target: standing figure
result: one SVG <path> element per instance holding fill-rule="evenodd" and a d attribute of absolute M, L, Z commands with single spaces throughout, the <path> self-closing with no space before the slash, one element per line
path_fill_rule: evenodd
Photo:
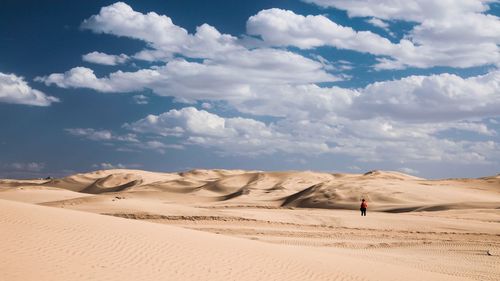
<path fill-rule="evenodd" d="M 360 207 L 361 212 L 361 216 L 366 216 L 366 214 L 367 206 L 368 206 L 366 201 L 364 200 L 366 199 L 362 199 L 362 201 Z"/>

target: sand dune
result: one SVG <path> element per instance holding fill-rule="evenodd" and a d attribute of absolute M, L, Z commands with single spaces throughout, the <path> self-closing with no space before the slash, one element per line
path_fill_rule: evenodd
<path fill-rule="evenodd" d="M 337 253 L 327 253 L 312 249 L 263 244 L 259 242 L 228 237 L 156 224 L 38 206 L 0 200 L 2 232 L 0 247 L 4 256 L 9 258 L 0 265 L 3 280 L 257 280 L 371 280 L 375 277 L 385 280 L 400 280 L 404 274 L 406 280 L 460 280 L 460 278 L 420 270 L 409 267 L 389 265 L 369 260 L 360 260 Z M 363 270 L 358 270 L 362 261 Z"/>
<path fill-rule="evenodd" d="M 225 201 L 229 204 L 254 204 L 273 206 L 358 210 L 358 201 L 362 198 L 369 200 L 371 210 L 394 212 L 479 208 L 483 205 L 490 209 L 492 204 L 498 203 L 500 180 L 499 176 L 476 179 L 426 180 L 397 172 L 373 171 L 363 174 L 336 174 L 305 172 L 275 172 L 212 170 L 197 170 L 181 173 L 157 173 L 135 170 L 105 170 L 32 184 L 50 188 L 59 188 L 82 193 L 95 194 L 118 192 L 134 193 L 147 191 L 165 193 L 189 194 L 190 200 L 196 197 L 201 201 Z M 174 201 L 177 197 L 181 203 L 187 196 L 171 196 Z"/>
<path fill-rule="evenodd" d="M 119 169 L 98 171 L 49 180 L 0 180 L 0 249 L 8 260 L 0 265 L 1 280 L 309 280 L 401 280 L 403 275 L 405 280 L 500 280 L 500 176 L 471 179 L 428 180 L 391 171 L 373 171 L 363 174 L 339 174 L 308 172 L 272 172 L 232 170 L 195 170 L 179 173 L 158 173 L 136 170 Z M 369 201 L 368 217 L 359 217 L 358 204 L 361 197 Z"/>

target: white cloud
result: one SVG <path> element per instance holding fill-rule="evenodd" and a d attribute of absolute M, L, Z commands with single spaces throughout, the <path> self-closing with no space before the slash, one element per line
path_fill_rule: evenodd
<path fill-rule="evenodd" d="M 443 0 L 439 1 L 429 0 L 410 0 L 404 1 L 382 0 L 359 0 L 355 1 L 345 0 L 302 0 L 305 2 L 314 3 L 323 7 L 333 7 L 347 11 L 350 17 L 375 17 L 383 19 L 391 19 L 406 20 L 420 22 L 430 19 L 438 19 L 447 18 L 458 14 L 479 13 L 484 12 L 488 10 L 488 3 L 493 1 L 475 0 Z"/>
<path fill-rule="evenodd" d="M 258 35 L 262 37 L 264 41 L 272 45 L 279 46 L 287 46 L 291 45 L 306 49 L 327 45 L 329 45 L 343 49 L 350 49 L 380 55 L 384 55 L 389 53 L 396 47 L 389 40 L 371 32 L 365 31 L 358 32 L 349 27 L 345 27 L 337 24 L 326 17 L 321 15 L 313 16 L 304 16 L 296 14 L 292 11 L 273 8 L 274 9 L 262 10 L 256 15 L 250 17 L 247 22 L 247 32 L 252 35 Z"/>
<path fill-rule="evenodd" d="M 256 115 L 263 115 L 279 117 L 285 117 L 293 119 L 319 119 L 328 114 L 334 113 L 341 114 L 350 108 L 355 99 L 360 93 L 354 90 L 337 87 L 320 87 L 314 84 L 306 84 L 304 85 L 276 85 L 261 87 L 258 92 L 263 94 L 253 96 L 245 100 L 232 103 L 239 111 Z M 274 93 L 271 95 L 266 93 Z"/>
<path fill-rule="evenodd" d="M 470 77 L 465 79 L 451 74 L 445 74 L 425 76 L 410 76 L 398 80 L 378 82 L 369 85 L 361 91 L 361 95 L 354 101 L 353 113 L 368 118 L 375 116 L 385 116 L 398 120 L 428 121 L 433 122 L 449 121 L 467 119 L 476 117 L 481 118 L 500 115 L 500 71 L 496 70 L 484 75 Z"/>
<path fill-rule="evenodd" d="M 42 77 L 38 77 L 36 81 L 41 81 L 48 85 L 53 84 L 63 88 L 84 87 L 103 92 L 126 92 L 137 91 L 148 88 L 160 95 L 173 96 L 181 100 L 192 102 L 199 98 L 209 100 L 227 96 L 238 98 L 257 94 L 254 89 L 256 85 L 269 84 L 290 84 L 338 81 L 342 79 L 327 72 L 327 67 L 322 63 L 289 51 L 266 48 L 247 49 L 241 45 L 235 37 L 218 32 L 215 28 L 207 24 L 199 25 L 195 34 L 190 34 L 184 29 L 174 24 L 169 17 L 152 12 L 144 14 L 135 11 L 125 3 L 120 2 L 102 8 L 99 14 L 91 17 L 83 22 L 81 26 L 96 32 L 129 37 L 145 41 L 150 47 L 133 56 L 140 59 L 166 61 L 167 65 L 131 72 L 118 71 L 99 79 L 90 68 L 76 67 L 64 73 L 56 73 Z M 203 62 L 193 62 L 180 58 L 173 58 L 177 55 L 192 58 L 204 58 Z"/>
<path fill-rule="evenodd" d="M 207 24 L 204 24 L 198 27 L 195 34 L 191 35 L 185 29 L 174 24 L 168 16 L 158 14 L 151 12 L 144 14 L 135 11 L 129 6 L 121 1 L 116 3 L 102 8 L 99 14 L 92 16 L 81 24 L 83 28 L 89 29 L 97 33 L 104 33 L 133 38 L 145 41 L 149 44 L 149 48 L 138 53 L 134 57 L 146 60 L 167 60 L 173 57 L 174 54 L 179 53 L 190 57 L 203 58 L 213 57 L 216 53 L 222 53 L 243 48 L 236 43 L 237 39 L 230 35 L 220 33 L 213 27 Z"/>
<path fill-rule="evenodd" d="M 336 81 L 340 79 L 326 72 L 321 63 L 287 51 L 271 49 L 258 49 L 226 54 L 215 59 L 206 61 L 202 63 L 190 62 L 183 59 L 177 59 L 170 61 L 165 65 L 149 69 L 144 69 L 134 72 L 125 72 L 119 71 L 112 73 L 107 77 L 97 78 L 91 69 L 83 67 L 76 67 L 64 73 L 56 73 L 43 77 L 37 77 L 36 79 L 48 85 L 54 84 L 64 88 L 88 88 L 103 92 L 131 92 L 149 88 L 159 95 L 172 96 L 184 101 L 193 102 L 200 99 L 209 100 L 230 99 L 235 100 L 268 93 L 258 93 L 263 86 Z"/>
<path fill-rule="evenodd" d="M 373 17 L 366 20 L 366 21 L 374 26 L 378 27 L 384 30 L 390 35 L 395 38 L 395 34 L 390 30 L 390 26 L 387 22 L 375 17 Z"/>
<path fill-rule="evenodd" d="M 94 141 L 102 142 L 110 145 L 117 146 L 117 151 L 133 152 L 138 150 L 152 150 L 162 154 L 164 154 L 167 149 L 183 149 L 184 145 L 173 143 L 169 144 L 158 140 L 149 140 L 146 138 L 141 138 L 136 134 L 132 133 L 126 134 L 117 134 L 107 130 L 98 130 L 90 128 L 72 128 L 64 130 L 71 135 Z M 141 129 L 140 123 L 133 127 L 125 123 L 124 128 L 132 129 L 136 132 L 141 133 L 152 133 L 162 135 L 160 131 L 152 130 L 152 125 L 148 128 L 145 127 Z M 132 168 L 135 166 L 127 165 L 126 168 Z"/>
<path fill-rule="evenodd" d="M 325 45 L 374 54 L 379 62 L 377 68 L 427 67 L 437 65 L 462 67 L 495 63 L 498 59 L 498 48 L 494 37 L 497 18 L 481 14 L 486 6 L 468 7 L 463 24 L 453 20 L 462 8 L 452 7 L 453 12 L 395 3 L 395 9 L 378 15 L 371 12 L 373 2 L 365 2 L 369 23 L 388 29 L 388 21 L 399 20 L 406 14 L 418 24 L 397 44 L 373 32 L 355 30 L 338 24 L 324 16 L 304 16 L 280 9 L 263 10 L 248 20 L 248 34 L 259 35 L 264 39 L 250 48 L 237 38 L 220 32 L 208 24 L 202 24 L 193 35 L 173 23 L 169 17 L 152 13 L 138 13 L 122 2 L 101 9 L 100 13 L 85 21 L 82 26 L 95 32 L 138 39 L 146 42 L 148 48 L 130 57 L 161 62 L 158 66 L 131 72 L 117 71 L 98 78 L 91 68 L 77 67 L 63 73 L 55 73 L 36 79 L 47 84 L 67 88 L 89 88 L 100 92 L 119 93 L 149 89 L 157 95 L 174 97 L 177 101 L 201 105 L 204 110 L 187 107 L 149 116 L 122 126 L 135 134 L 121 135 L 107 130 L 71 129 L 71 134 L 90 139 L 121 143 L 123 149 L 152 150 L 161 153 L 191 145 L 204 147 L 225 155 L 257 155 L 279 153 L 305 157 L 313 155 L 345 155 L 360 161 L 397 161 L 412 162 L 496 163 L 500 157 L 496 131 L 487 120 L 500 116 L 500 72 L 492 69 L 488 74 L 465 78 L 450 74 L 411 76 L 395 80 L 372 83 L 363 88 L 349 89 L 333 86 L 320 86 L 322 82 L 339 81 L 342 76 L 336 72 L 352 68 L 352 64 L 343 61 L 331 62 L 316 54 L 309 54 L 309 58 L 285 49 L 272 47 L 293 46 L 309 49 Z M 220 103 L 236 112 L 257 116 L 275 117 L 273 122 L 262 122 L 256 117 L 225 117 L 205 110 L 216 111 Z M 476 134 L 481 141 L 446 139 L 445 134 L 451 130 Z M 460 39 L 456 30 L 470 27 L 474 40 Z M 450 26 L 443 25 L 442 17 L 450 17 Z M 473 29 L 492 25 L 494 31 Z M 143 102 L 142 94 L 133 97 L 136 102 Z M 425 11 L 436 15 L 421 16 L 419 11 Z M 357 13 L 346 6 L 351 17 Z M 446 40 L 439 41 L 439 31 Z"/>
<path fill-rule="evenodd" d="M 349 27 L 339 25 L 324 16 L 302 16 L 289 11 L 278 9 L 264 10 L 249 18 L 247 24 L 248 34 L 262 36 L 267 44 L 282 46 L 294 45 L 303 48 L 311 48 L 326 45 L 384 56 L 388 56 L 393 59 L 379 58 L 382 62 L 375 67 L 379 69 L 389 68 L 445 66 L 464 67 L 499 63 L 500 57 L 498 48 L 500 27 L 500 22 L 496 16 L 481 14 L 489 8 L 485 1 L 473 0 L 462 0 L 452 4 L 447 1 L 410 1 L 406 2 L 382 1 L 321 1 L 317 3 L 348 10 L 350 16 L 370 16 L 369 22 L 387 30 L 387 23 L 382 20 L 412 20 L 420 23 L 403 39 L 396 44 L 374 33 L 367 31 L 356 31 Z M 102 8 L 99 14 L 90 17 L 82 23 L 82 27 L 97 32 L 138 39 L 147 42 L 149 47 L 132 56 L 135 58 L 152 61 L 158 60 L 165 61 L 171 60 L 177 54 L 192 58 L 206 58 L 213 59 L 228 53 L 247 51 L 241 43 L 245 41 L 227 34 L 222 34 L 215 28 L 207 24 L 199 26 L 194 34 L 189 34 L 185 29 L 174 24 L 170 17 L 152 12 L 145 14 L 135 11 L 125 3 L 119 2 Z M 113 62 L 113 58 L 101 58 Z M 263 45 L 253 40 L 256 46 Z"/>
<path fill-rule="evenodd" d="M 147 96 L 140 94 L 142 95 L 137 95 L 133 96 L 133 99 L 135 103 L 141 105 L 145 105 L 149 103 L 149 98 Z"/>
<path fill-rule="evenodd" d="M 93 163 L 92 168 L 107 169 L 125 169 L 126 167 L 126 166 L 120 163 L 116 164 L 106 163 L 100 163 L 98 164 L 94 164 Z"/>
<path fill-rule="evenodd" d="M 199 111 L 192 107 L 180 109 L 179 111 L 174 109 L 159 115 L 150 115 L 145 118 L 128 125 L 128 124 L 124 126 L 137 132 L 153 132 L 159 135 L 165 136 L 174 135 L 178 136 L 187 131 L 197 134 L 204 135 L 218 135 L 225 134 L 224 130 L 225 120 L 215 115 L 209 113 L 203 110 Z"/>
<path fill-rule="evenodd" d="M 453 129 L 472 132 L 480 135 L 489 136 L 496 136 L 497 132 L 493 129 L 489 128 L 486 124 L 482 123 L 474 122 L 459 122 L 455 123 L 447 124 L 443 125 L 444 128 L 441 130 L 452 129 Z"/>
<path fill-rule="evenodd" d="M 166 113 L 159 115 L 149 115 L 143 119 L 142 119 L 131 124 L 124 124 L 124 128 L 130 129 L 138 133 L 153 133 L 164 136 L 181 136 L 185 129 L 180 126 L 176 126 L 176 123 L 168 119 L 170 113 L 163 115 Z M 166 125 L 161 123 L 167 122 L 168 120 L 169 124 L 165 126 Z M 156 126 L 156 124 L 162 124 L 160 126 Z M 166 121 L 161 120 L 165 117 Z"/>
<path fill-rule="evenodd" d="M 487 162 L 487 155 L 482 158 L 474 154 L 467 154 L 471 142 L 465 143 L 453 142 L 446 148 L 448 141 L 436 137 L 437 133 L 453 129 L 472 132 L 485 136 L 495 136 L 495 132 L 485 124 L 463 120 L 487 118 L 500 115 L 499 72 L 493 71 L 487 74 L 463 79 L 455 75 L 445 74 L 426 76 L 411 76 L 397 80 L 373 83 L 362 89 L 353 90 L 336 87 L 324 88 L 312 84 L 300 85 L 277 85 L 265 84 L 251 87 L 248 95 L 231 96 L 229 92 L 217 95 L 217 83 L 211 92 L 203 92 L 202 84 L 180 82 L 176 98 L 190 100 L 206 99 L 212 93 L 211 99 L 227 101 L 239 111 L 257 115 L 278 116 L 286 119 L 270 127 L 262 123 L 255 130 L 270 132 L 270 137 L 262 139 L 251 137 L 252 141 L 244 140 L 235 128 L 228 126 L 228 119 L 197 109 L 174 110 L 158 115 L 152 115 L 125 126 L 137 133 L 181 137 L 185 138 L 182 144 L 194 144 L 204 146 L 215 146 L 227 154 L 231 150 L 257 153 L 269 153 L 288 151 L 295 153 L 310 153 L 314 147 L 323 152 L 342 153 L 362 159 L 372 161 L 384 159 L 382 152 L 388 154 L 387 159 L 402 157 L 418 160 L 442 161 L 446 159 L 461 160 L 449 155 L 463 155 L 463 159 L 474 159 Z M 384 142 L 389 149 L 381 149 L 376 142 Z M 337 146 L 327 146 L 328 141 L 333 141 Z M 252 142 L 261 144 L 252 146 Z M 239 146 L 247 149 L 242 151 Z M 434 147 L 440 147 L 439 152 Z"/>
<path fill-rule="evenodd" d="M 391 120 L 426 123 L 454 122 L 474 118 L 483 118 L 500 115 L 500 71 L 495 70 L 484 75 L 475 76 L 464 78 L 450 74 L 444 74 L 424 76 L 411 76 L 395 80 L 372 83 L 361 89 L 348 89 L 337 87 L 320 87 L 314 84 L 296 85 L 261 85 L 250 88 L 253 94 L 237 98 L 227 95 L 218 99 L 227 101 L 237 109 L 242 112 L 259 115 L 283 117 L 295 119 L 320 119 L 327 115 L 332 114 L 354 119 L 367 119 L 377 117 L 383 117 Z"/>
<path fill-rule="evenodd" d="M 130 124 L 126 124 L 124 127 L 137 132 L 155 134 L 163 136 L 171 135 L 175 134 L 180 139 L 182 144 L 191 145 L 197 145 L 210 148 L 216 148 L 219 153 L 226 154 L 255 155 L 275 153 L 280 151 L 284 152 L 301 154 L 306 153 L 318 154 L 324 152 L 328 149 L 325 143 L 310 141 L 308 142 L 294 141 L 292 137 L 284 132 L 280 132 L 262 122 L 251 119 L 238 117 L 234 118 L 224 118 L 206 111 L 197 109 L 193 107 L 187 107 L 179 110 L 171 110 L 157 116 L 151 115 L 145 118 Z"/>
<path fill-rule="evenodd" d="M 141 164 L 124 164 L 120 163 L 114 164 L 106 162 L 101 162 L 103 163 L 94 164 L 93 163 L 92 168 L 102 169 L 106 170 L 107 169 L 123 169 L 138 168 L 142 166 Z"/>
<path fill-rule="evenodd" d="M 98 64 L 109 65 L 116 65 L 125 63 L 129 58 L 128 56 L 124 54 L 116 55 L 111 55 L 104 53 L 95 51 L 90 53 L 89 53 L 82 56 L 82 59 L 87 62 Z"/>
<path fill-rule="evenodd" d="M 180 144 L 167 144 L 163 142 L 155 140 L 151 140 L 153 141 L 147 141 L 134 144 L 132 146 L 141 149 L 152 150 L 161 154 L 165 154 L 168 149 L 180 150 L 184 149 L 184 146 Z"/>
<path fill-rule="evenodd" d="M 497 163 L 500 155 L 498 144 L 492 141 L 473 141 L 451 140 L 436 134 L 441 130 L 431 125 L 405 123 L 390 121 L 386 119 L 375 119 L 355 121 L 346 119 L 337 120 L 337 126 L 341 128 L 338 133 L 328 136 L 336 143 L 332 148 L 333 153 L 355 157 L 358 161 L 373 162 L 425 162 L 474 164 Z M 316 139 L 322 135 L 315 135 Z"/>
<path fill-rule="evenodd" d="M 90 128 L 67 128 L 69 129 L 64 129 L 71 135 L 84 137 L 88 139 L 98 141 L 107 140 L 111 140 L 112 138 L 112 134 L 110 131 L 106 130 L 97 130 Z"/>
<path fill-rule="evenodd" d="M 43 82 L 47 85 L 54 84 L 62 88 L 88 88 L 103 92 L 129 92 L 143 89 L 143 84 L 151 80 L 156 81 L 155 76 L 159 76 L 155 70 L 147 69 L 140 70 L 132 73 L 127 73 L 120 71 L 111 74 L 109 78 L 97 78 L 92 69 L 84 67 L 76 67 L 64 73 L 56 73 L 43 77 L 36 77 L 35 80 L 39 82 Z M 127 78 L 134 78 L 134 80 L 130 80 Z M 138 85 L 137 82 L 141 82 Z"/>
<path fill-rule="evenodd" d="M 463 79 L 454 75 L 446 74 L 426 76 L 412 76 L 398 80 L 373 83 L 362 89 L 352 90 L 335 87 L 325 88 L 312 85 L 273 87 L 267 88 L 273 95 L 257 95 L 233 104 L 238 110 L 256 115 L 280 116 L 286 118 L 270 124 L 246 118 L 224 118 L 212 113 L 190 107 L 150 116 L 124 126 L 138 133 L 178 137 L 180 143 L 213 148 L 223 154 L 240 154 L 253 155 L 277 153 L 312 155 L 319 153 L 341 154 L 356 158 L 360 161 L 383 161 L 392 160 L 453 162 L 460 163 L 491 163 L 498 155 L 497 144 L 486 141 L 454 141 L 440 137 L 439 133 L 453 129 L 472 132 L 484 136 L 495 136 L 496 132 L 483 123 L 463 120 L 476 120 L 500 115 L 499 74 L 494 71 L 487 74 Z"/>
<path fill-rule="evenodd" d="M 401 168 L 398 170 L 404 173 L 414 175 L 419 174 L 419 171 L 416 170 L 411 168 L 405 167 Z"/>
<path fill-rule="evenodd" d="M 247 29 L 249 34 L 261 36 L 266 43 L 275 46 L 295 46 L 306 49 L 322 46 L 330 46 L 364 52 L 379 56 L 387 56 L 391 58 L 379 57 L 380 64 L 376 65 L 376 69 L 401 68 L 409 66 L 424 68 L 435 66 L 467 67 L 500 63 L 499 37 L 495 35 L 500 33 L 500 21 L 496 16 L 475 13 L 455 14 L 446 18 L 435 17 L 430 20 L 425 19 L 397 44 L 392 42 L 387 39 L 369 31 L 356 31 L 349 27 L 342 26 L 321 15 L 302 16 L 290 11 L 275 8 L 261 11 L 256 15 L 250 17 L 247 23 Z M 363 15 L 374 17 L 370 21 L 380 26 L 384 24 L 377 13 L 367 12 Z M 364 2 L 368 10 L 373 6 L 380 5 L 377 1 L 370 1 L 351 1 L 347 3 Z M 399 19 L 398 16 L 387 16 L 387 19 Z M 412 7 L 404 5 L 401 10 Z M 365 11 L 362 7 L 358 7 L 360 11 Z"/>
<path fill-rule="evenodd" d="M 247 118 L 225 118 L 190 106 L 179 110 L 171 110 L 157 116 L 153 115 L 124 126 L 138 133 L 165 136 L 175 134 L 180 145 L 194 145 L 209 148 L 223 155 L 248 155 L 253 156 L 267 154 L 283 153 L 289 155 L 303 155 L 307 157 L 323 154 L 346 155 L 359 161 L 374 162 L 390 161 L 421 162 L 427 161 L 453 163 L 494 163 L 500 154 L 497 143 L 490 141 L 455 141 L 438 137 L 437 133 L 451 128 L 481 130 L 481 124 L 461 123 L 451 124 L 419 124 L 398 122 L 383 118 L 375 118 L 364 120 L 354 120 L 330 115 L 317 121 L 284 119 L 270 124 Z"/>
<path fill-rule="evenodd" d="M 213 105 L 207 102 L 203 102 L 201 105 L 202 108 L 205 109 L 212 109 L 213 107 Z"/>
<path fill-rule="evenodd" d="M 3 167 L 5 169 L 17 171 L 32 172 L 38 172 L 42 171 L 45 167 L 45 163 L 35 162 L 28 162 L 24 163 L 18 162 L 14 162 L 16 163 L 4 164 Z"/>
<path fill-rule="evenodd" d="M 134 142 L 138 142 L 137 136 L 134 134 L 117 135 L 108 130 L 98 130 L 91 128 L 69 128 L 64 130 L 72 135 L 95 141 L 111 141 Z"/>
<path fill-rule="evenodd" d="M 42 92 L 38 90 L 31 88 L 26 82 L 23 77 L 17 76 L 14 74 L 6 74 L 0 72 L 0 102 L 15 104 L 20 104 L 36 106 L 48 106 L 55 102 L 59 102 L 58 98 L 52 96 L 48 96 Z"/>
<path fill-rule="evenodd" d="M 368 18 L 367 22 L 373 25 L 381 28 L 385 30 L 389 30 L 389 24 L 378 18 L 373 17 L 369 19 Z"/>
<path fill-rule="evenodd" d="M 105 33 L 135 38 L 151 42 L 157 42 L 161 45 L 166 45 L 175 43 L 183 40 L 187 35 L 187 31 L 173 24 L 169 17 L 151 12 L 147 14 L 143 14 L 135 11 L 129 6 L 121 1 L 108 6 L 101 8 L 100 13 L 89 18 L 82 23 L 82 27 L 93 31 L 97 33 Z"/>

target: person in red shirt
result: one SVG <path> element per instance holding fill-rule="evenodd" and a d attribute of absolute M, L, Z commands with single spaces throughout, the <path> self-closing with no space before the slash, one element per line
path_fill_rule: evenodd
<path fill-rule="evenodd" d="M 366 199 L 362 199 L 362 201 L 360 207 L 361 212 L 361 216 L 366 216 L 366 214 L 367 206 L 368 206 L 366 201 L 364 200 Z"/>

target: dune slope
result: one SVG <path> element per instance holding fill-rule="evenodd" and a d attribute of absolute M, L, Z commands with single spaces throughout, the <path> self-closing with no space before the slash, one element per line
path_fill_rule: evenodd
<path fill-rule="evenodd" d="M 137 170 L 122 170 L 99 171 L 36 183 L 25 183 L 26 186 L 64 189 L 85 194 L 100 194 L 121 193 L 125 194 L 156 193 L 158 197 L 168 198 L 172 201 L 183 203 L 188 201 L 199 202 L 215 202 L 219 205 L 256 205 L 274 207 L 289 207 L 357 210 L 360 199 L 364 198 L 369 201 L 371 210 L 391 212 L 401 212 L 480 208 L 493 209 L 500 200 L 500 180 L 499 176 L 474 179 L 427 180 L 395 172 L 373 171 L 363 174 L 337 174 L 306 172 L 271 172 L 231 170 L 196 170 L 180 173 L 156 173 Z M 18 184 L 0 182 L 0 190 L 20 188 Z"/>
<path fill-rule="evenodd" d="M 80 212 L 0 200 L 0 223 L 2 227 L 0 234 L 0 249 L 5 259 L 0 265 L 3 280 L 268 280 L 401 280 L 401 276 L 405 276 L 404 280 L 463 280 L 458 277 L 419 270 L 410 267 L 384 264 L 383 260 L 379 261 L 359 259 L 333 252 L 324 252 L 309 248 L 268 244 L 163 225 Z"/>

